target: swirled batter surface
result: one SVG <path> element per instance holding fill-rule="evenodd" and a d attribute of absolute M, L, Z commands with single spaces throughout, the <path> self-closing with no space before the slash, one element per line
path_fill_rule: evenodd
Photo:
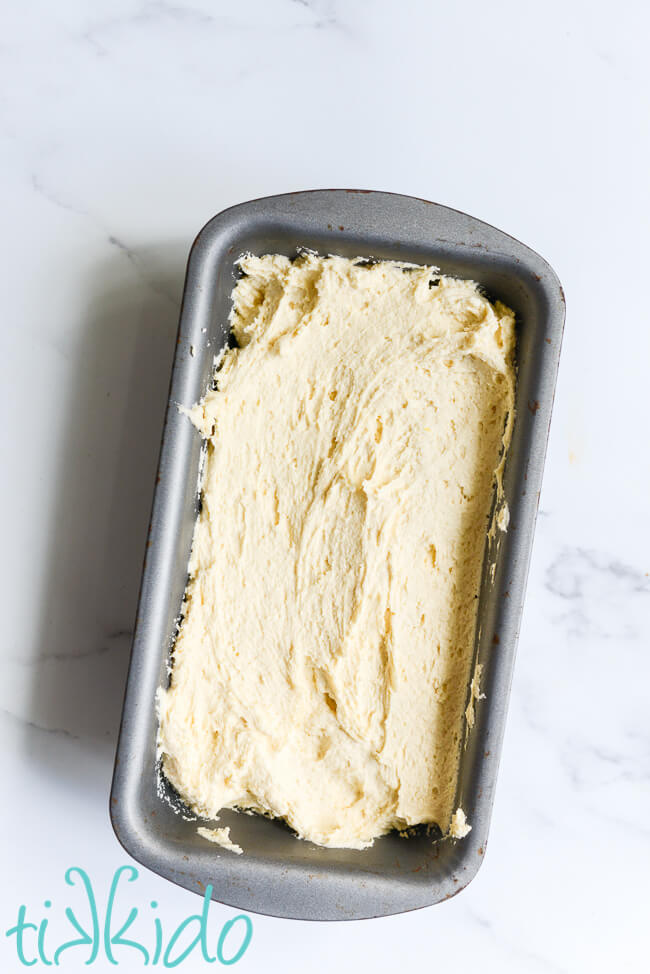
<path fill-rule="evenodd" d="M 282 256 L 246 257 L 233 296 L 232 328 L 239 347 L 227 351 L 218 374 L 218 390 L 209 393 L 190 415 L 208 441 L 202 489 L 203 504 L 195 531 L 184 613 L 174 652 L 171 686 L 160 698 L 160 745 L 165 775 L 197 813 L 213 818 L 224 806 L 249 809 L 284 818 L 301 837 L 322 845 L 362 848 L 390 829 L 435 822 L 446 832 L 452 819 L 464 715 L 471 677 L 478 593 L 490 511 L 509 439 L 513 410 L 514 316 L 503 304 L 491 304 L 472 282 L 443 277 L 434 269 L 383 262 L 368 266 L 347 259 L 306 254 L 293 262 Z"/>

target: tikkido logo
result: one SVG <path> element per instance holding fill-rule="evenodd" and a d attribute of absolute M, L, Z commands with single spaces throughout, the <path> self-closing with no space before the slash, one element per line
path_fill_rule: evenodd
<path fill-rule="evenodd" d="M 68 886 L 77 888 L 82 897 L 82 908 L 66 906 L 63 914 L 75 933 L 73 938 L 55 945 L 48 927 L 52 902 L 46 899 L 43 905 L 48 914 L 36 923 L 28 918 L 25 904 L 19 907 L 16 923 L 6 931 L 6 936 L 14 941 L 18 959 L 23 966 L 31 967 L 39 963 L 46 966 L 63 966 L 68 959 L 83 960 L 86 966 L 92 965 L 103 955 L 112 965 L 123 963 L 132 971 L 138 952 L 143 966 L 179 967 L 189 956 L 195 963 L 201 956 L 204 962 L 232 966 L 244 957 L 252 938 L 253 926 L 250 918 L 242 913 L 223 924 L 217 938 L 211 933 L 208 924 L 212 890 L 211 884 L 206 887 L 201 911 L 187 917 L 167 936 L 159 916 L 147 915 L 136 907 L 117 906 L 118 890 L 122 876 L 129 883 L 135 882 L 139 874 L 135 867 L 128 865 L 115 870 L 101 923 L 94 891 L 89 875 L 80 867 L 70 867 L 65 874 L 65 881 Z M 141 936 L 144 929 L 149 930 L 143 940 L 135 939 L 135 933 Z M 151 912 L 159 907 L 155 900 L 149 903 Z M 124 881 L 120 892 L 123 897 L 125 886 Z"/>

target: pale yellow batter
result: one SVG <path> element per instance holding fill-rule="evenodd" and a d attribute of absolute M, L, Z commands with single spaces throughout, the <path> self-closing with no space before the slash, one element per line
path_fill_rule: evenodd
<path fill-rule="evenodd" d="M 245 257 L 233 298 L 232 328 L 240 347 L 225 354 L 217 386 L 190 415 L 208 441 L 201 512 L 195 533 L 183 619 L 175 648 L 171 686 L 160 698 L 160 743 L 165 774 L 196 812 L 212 818 L 225 806 L 249 809 L 284 818 L 301 837 L 325 846 L 364 847 L 390 829 L 431 822 L 456 835 L 469 831 L 463 815 L 452 818 L 465 707 L 480 695 L 471 683 L 477 599 L 490 511 L 512 424 L 514 319 L 509 308 L 488 302 L 473 283 L 440 276 L 434 269 L 385 262 L 367 267 L 344 258 L 306 255 L 292 263 L 285 256 Z"/>

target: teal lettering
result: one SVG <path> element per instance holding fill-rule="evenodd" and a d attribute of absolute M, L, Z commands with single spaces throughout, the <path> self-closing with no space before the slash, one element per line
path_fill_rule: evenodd
<path fill-rule="evenodd" d="M 54 955 L 54 964 L 58 966 L 61 954 L 70 947 L 92 945 L 92 950 L 89 957 L 85 962 L 86 966 L 92 964 L 97 957 L 99 949 L 99 925 L 96 904 L 91 882 L 84 870 L 78 867 L 72 867 L 65 872 L 65 881 L 69 886 L 74 886 L 73 874 L 77 873 L 80 877 L 85 889 L 90 909 L 93 933 L 92 937 L 82 928 L 75 915 L 69 907 L 65 909 L 65 914 L 71 924 L 80 935 L 79 939 L 66 942 L 57 949 Z"/>
<path fill-rule="evenodd" d="M 111 931 L 116 914 L 116 900 L 120 879 L 125 873 L 127 882 L 135 882 L 139 875 L 135 867 L 128 865 L 118 868 L 114 873 L 107 902 L 103 928 L 103 945 L 108 963 L 118 966 L 120 962 L 114 955 L 114 947 L 128 947 L 142 954 L 144 966 L 161 964 L 166 968 L 179 967 L 198 946 L 203 960 L 211 965 L 217 961 L 226 966 L 234 965 L 244 956 L 252 940 L 253 926 L 251 919 L 244 914 L 236 916 L 224 925 L 220 933 L 215 956 L 211 956 L 208 949 L 208 924 L 213 888 L 210 884 L 205 890 L 201 912 L 185 918 L 173 933 L 165 949 L 165 936 L 161 919 L 157 915 L 153 917 L 155 942 L 151 953 L 142 943 L 124 937 L 138 916 L 139 910 L 133 906 L 115 934 Z M 89 914 L 85 928 L 71 907 L 65 907 L 65 916 L 77 936 L 63 943 L 48 957 L 45 944 L 49 921 L 47 915 L 37 924 L 26 921 L 26 905 L 19 906 L 16 923 L 4 933 L 8 938 L 15 937 L 17 957 L 22 966 L 35 966 L 39 961 L 46 966 L 59 966 L 61 956 L 70 949 L 76 947 L 89 947 L 84 964 L 89 967 L 97 959 L 102 941 L 95 895 L 89 875 L 81 867 L 71 867 L 65 873 L 65 883 L 72 887 L 81 885 L 85 893 Z M 26 931 L 34 931 L 36 935 L 33 944 L 38 950 L 38 956 L 27 958 L 25 951 Z M 237 932 L 232 935 L 238 920 L 245 924 L 239 941 Z M 53 904 L 50 900 L 44 900 L 44 907 L 48 911 Z M 153 899 L 150 904 L 152 910 L 157 910 L 159 904 Z M 187 931 L 192 941 L 186 946 L 187 940 Z M 239 942 L 239 946 L 233 955 L 232 949 Z M 190 928 L 196 926 L 193 939 Z"/>
<path fill-rule="evenodd" d="M 6 936 L 10 937 L 15 934 L 16 936 L 16 949 L 20 963 L 26 966 L 31 966 L 37 963 L 37 959 L 31 960 L 27 960 L 24 953 L 23 942 L 23 935 L 25 930 L 29 928 L 37 931 L 37 925 L 25 921 L 26 911 L 26 905 L 20 905 L 18 913 L 17 922 L 15 926 L 6 931 Z"/>
<path fill-rule="evenodd" d="M 217 954 L 220 963 L 224 965 L 231 965 L 239 961 L 246 951 L 252 938 L 253 927 L 251 919 L 245 915 L 238 915 L 226 923 L 223 927 L 218 941 Z M 223 950 L 228 933 L 239 920 L 244 922 L 246 930 L 242 943 L 236 953 L 231 958 L 226 959 L 223 954 Z"/>
<path fill-rule="evenodd" d="M 181 923 L 170 939 L 163 958 L 163 966 L 169 968 L 175 967 L 182 963 L 195 947 L 200 943 L 204 960 L 209 963 L 214 963 L 216 958 L 209 955 L 207 948 L 207 923 L 212 891 L 212 886 L 208 885 L 205 890 L 202 913 L 188 917 Z M 199 930 L 194 940 L 175 960 L 170 960 L 171 953 L 181 935 L 192 921 L 199 921 Z"/>
<path fill-rule="evenodd" d="M 52 961 L 48 960 L 44 951 L 44 940 L 48 922 L 47 918 L 44 918 L 40 925 L 38 935 L 38 950 L 41 961 L 47 966 L 52 966 Z M 51 907 L 51 902 L 47 899 L 43 905 L 47 908 Z"/>
<path fill-rule="evenodd" d="M 152 965 L 157 965 L 159 961 L 162 952 L 163 936 L 162 924 L 159 918 L 155 916 L 154 923 L 156 938 L 155 952 L 152 961 Z M 151 901 L 151 905 L 152 909 L 157 908 L 158 904 L 156 901 Z"/>
<path fill-rule="evenodd" d="M 66 942 L 57 949 L 54 956 L 54 962 L 58 967 L 60 955 L 67 949 L 76 946 L 93 945 L 93 939 L 86 933 L 78 922 L 72 910 L 68 907 L 64 912 L 69 921 L 80 935 L 79 939 Z M 89 964 L 96 958 L 96 948 L 91 954 L 91 958 L 84 963 Z"/>
<path fill-rule="evenodd" d="M 123 935 L 136 919 L 138 912 L 137 908 L 132 908 L 124 924 L 115 935 L 111 936 L 111 925 L 115 898 L 120 875 L 125 872 L 132 873 L 126 880 L 133 883 L 138 877 L 138 872 L 136 868 L 131 866 L 122 866 L 115 871 L 109 895 L 104 926 L 104 945 L 107 958 L 111 964 L 117 965 L 118 961 L 113 956 L 112 946 L 125 946 L 134 948 L 143 954 L 145 967 L 149 962 L 149 954 L 145 947 L 136 941 L 123 939 Z"/>

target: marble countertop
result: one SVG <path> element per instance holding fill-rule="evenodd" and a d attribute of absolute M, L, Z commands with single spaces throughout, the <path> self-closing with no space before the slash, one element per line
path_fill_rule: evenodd
<path fill-rule="evenodd" d="M 478 877 L 458 898 L 434 908 L 388 919 L 334 925 L 253 918 L 254 938 L 236 969 L 250 971 L 408 970 L 423 962 L 441 969 L 511 972 L 633 972 L 647 970 L 650 843 L 650 608 L 648 394 L 650 326 L 646 299 L 650 82 L 646 45 L 650 16 L 644 5 L 548 1 L 540 11 L 510 0 L 497 4 L 319 0 L 248 0 L 240 5 L 196 0 L 37 1 L 5 8 L 0 46 L 0 190 L 4 212 L 2 357 L 4 590 L 8 597 L 2 643 L 0 721 L 5 792 L 1 849 L 6 880 L 0 892 L 3 932 L 12 927 L 21 903 L 37 918 L 51 916 L 48 944 L 65 940 L 64 906 L 79 892 L 63 882 L 66 869 L 83 866 L 103 902 L 116 868 L 129 863 L 108 822 L 108 793 L 185 263 L 192 238 L 210 216 L 234 202 L 284 191 L 339 185 L 383 189 L 432 199 L 476 215 L 519 238 L 550 260 L 566 289 L 568 313 L 548 458 L 488 852 Z M 142 870 L 129 895 L 143 911 L 152 899 L 168 927 L 200 907 L 200 899 Z M 19 970 L 14 936 L 0 938 L 3 969 Z M 84 970 L 81 951 L 62 955 L 61 969 Z M 120 964 L 133 971 L 143 960 L 121 947 Z M 235 912 L 214 904 L 211 916 L 224 924 Z M 115 969 L 100 951 L 94 970 Z"/>

